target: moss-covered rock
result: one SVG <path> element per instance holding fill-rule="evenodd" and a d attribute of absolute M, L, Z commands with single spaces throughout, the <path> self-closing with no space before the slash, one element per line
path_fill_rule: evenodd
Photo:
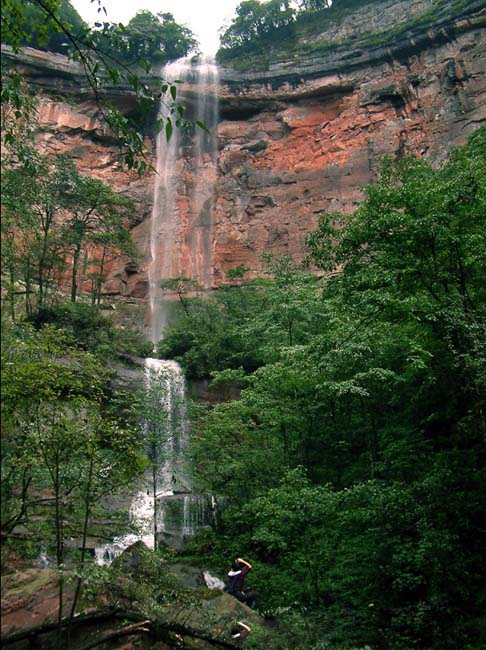
<path fill-rule="evenodd" d="M 2 600 L 1 611 L 1 631 L 2 635 L 21 629 L 27 629 L 53 622 L 57 619 L 58 607 L 58 573 L 52 569 L 29 568 L 2 576 L 1 585 Z M 65 589 L 65 598 L 66 612 L 72 601 L 73 589 L 72 584 L 66 584 Z"/>
<path fill-rule="evenodd" d="M 231 630 L 237 621 L 243 621 L 251 627 L 255 638 L 264 639 L 262 647 L 266 647 L 271 634 L 260 615 L 221 590 L 210 590 L 204 584 L 204 573 L 202 569 L 179 562 L 173 563 L 173 549 L 168 549 L 160 555 L 154 553 L 141 542 L 136 542 L 118 557 L 109 569 L 98 567 L 94 575 L 87 574 L 81 604 L 81 617 L 84 623 L 75 623 L 70 633 L 70 649 L 75 650 L 86 645 L 86 638 L 95 641 L 111 634 L 123 634 L 126 626 L 133 625 L 136 629 L 145 623 L 144 634 L 152 641 L 143 647 L 175 647 L 179 638 L 185 645 L 180 647 L 204 649 L 215 648 L 208 639 L 217 639 L 224 642 L 231 642 Z M 8 574 L 2 580 L 2 635 L 27 633 L 23 637 L 34 639 L 38 633 L 50 644 L 49 638 L 56 634 L 55 628 L 58 612 L 58 574 L 54 569 L 31 569 Z M 75 581 L 66 574 L 64 617 L 69 615 Z M 123 639 L 124 647 L 132 647 L 129 634 Z M 67 634 L 65 625 L 63 635 Z"/>

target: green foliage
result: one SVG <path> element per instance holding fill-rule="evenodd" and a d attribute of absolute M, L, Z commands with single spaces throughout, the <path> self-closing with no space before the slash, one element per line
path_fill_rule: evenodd
<path fill-rule="evenodd" d="M 66 158 L 60 159 L 65 177 L 63 190 L 64 208 L 69 211 L 69 219 L 63 223 L 62 232 L 68 252 L 72 259 L 71 288 L 71 300 L 76 303 L 77 293 L 79 266 L 83 256 L 88 257 L 90 248 L 95 252 L 92 256 L 94 269 L 89 274 L 93 281 L 93 302 L 99 298 L 105 265 L 109 259 L 122 253 L 133 258 L 138 254 L 131 240 L 128 230 L 133 217 L 134 206 L 131 200 L 100 180 L 79 175 L 72 161 Z"/>
<path fill-rule="evenodd" d="M 129 485 L 142 469 L 142 458 L 139 452 L 140 437 L 138 430 L 125 427 L 121 419 L 108 415 L 104 408 L 110 376 L 96 357 L 76 347 L 71 337 L 62 330 L 47 325 L 37 331 L 27 326 L 11 326 L 6 323 L 2 330 L 2 501 L 2 534 L 10 536 L 21 523 L 30 540 L 41 539 L 47 547 L 54 550 L 58 577 L 58 607 L 59 635 L 61 630 L 61 617 L 65 614 L 64 573 L 67 556 L 66 540 L 83 529 L 79 565 L 82 576 L 86 553 L 86 541 L 95 506 L 100 506 L 102 499 Z M 75 611 L 81 585 L 81 576 L 77 583 L 71 616 Z"/>
<path fill-rule="evenodd" d="M 86 456 L 92 448 L 109 455 L 119 450 L 119 458 L 109 461 L 111 469 L 121 462 L 120 471 L 129 471 L 130 463 L 125 463 L 129 456 L 126 444 L 132 446 L 134 442 L 116 423 L 115 419 L 100 420 L 100 409 L 106 397 L 105 393 L 110 376 L 99 360 L 90 353 L 78 349 L 71 335 L 48 324 L 37 331 L 24 325 L 11 326 L 4 322 L 2 329 L 2 415 L 4 426 L 2 441 L 5 478 L 10 477 L 5 484 L 10 486 L 2 512 L 11 512 L 13 507 L 23 507 L 22 517 L 26 516 L 25 503 L 18 504 L 18 495 L 9 490 L 20 479 L 26 482 L 26 491 L 20 498 L 25 501 L 29 498 L 32 480 L 38 489 L 46 477 L 44 470 L 53 467 L 51 454 L 63 452 L 66 463 L 66 481 L 71 474 L 81 483 L 81 458 Z"/>
<path fill-rule="evenodd" d="M 188 377 L 203 377 L 208 375 L 211 369 L 222 369 L 229 366 L 251 368 L 255 367 L 255 350 L 250 348 L 246 340 L 241 341 L 241 332 L 236 332 L 236 320 L 233 316 L 232 306 L 220 306 L 222 293 L 218 293 L 215 301 L 210 300 L 204 301 L 198 298 L 184 298 L 185 310 L 175 325 L 169 327 L 159 344 L 158 351 L 163 358 L 173 358 L 180 362 Z M 228 290 L 225 295 L 233 305 L 233 295 L 237 298 L 238 288 L 234 287 L 234 295 Z M 254 296 L 251 292 L 246 291 L 249 300 L 253 302 Z M 250 324 L 251 312 L 247 312 L 247 317 Z"/>
<path fill-rule="evenodd" d="M 46 324 L 51 324 L 64 331 L 71 332 L 76 345 L 103 358 L 114 358 L 126 354 L 144 357 L 150 353 L 151 345 L 140 333 L 126 327 L 122 329 L 114 326 L 110 318 L 103 315 L 98 307 L 81 303 L 62 303 L 49 307 L 44 307 L 37 310 L 30 319 L 37 329 Z"/>
<path fill-rule="evenodd" d="M 251 56 L 264 57 L 269 47 L 288 46 L 289 40 L 295 39 L 299 23 L 308 19 L 315 22 L 315 14 L 331 8 L 331 2 L 327 0 L 302 0 L 296 3 L 285 0 L 272 0 L 268 2 L 261 2 L 257 0 L 246 0 L 236 7 L 236 16 L 226 30 L 221 34 L 220 41 L 221 47 L 218 53 L 218 58 L 224 62 L 234 62 L 237 66 L 237 58 Z"/>
<path fill-rule="evenodd" d="M 297 639 L 306 620 L 316 647 L 388 647 L 394 650 L 482 647 L 485 642 L 482 614 L 486 600 L 482 521 L 486 505 L 484 396 L 486 392 L 485 322 L 486 232 L 484 226 L 486 187 L 486 130 L 482 128 L 437 168 L 415 157 L 385 162 L 378 180 L 366 189 L 363 201 L 353 215 L 324 214 L 318 230 L 309 237 L 310 261 L 321 269 L 322 278 L 313 280 L 284 260 L 267 259 L 270 280 L 258 284 L 258 304 L 249 327 L 241 310 L 235 332 L 243 346 L 248 332 L 259 355 L 259 367 L 244 377 L 219 339 L 219 356 L 207 357 L 218 381 L 245 379 L 240 399 L 215 406 L 194 423 L 192 448 L 196 478 L 205 489 L 227 497 L 227 504 L 217 536 L 200 539 L 202 555 L 249 557 L 254 566 L 250 585 L 258 592 L 260 608 L 295 616 Z M 197 311 L 193 311 L 191 355 L 200 350 Z M 226 304 L 218 297 L 215 302 L 225 319 L 225 331 L 233 332 Z M 239 301 L 256 285 L 252 282 L 237 286 Z M 320 630 L 311 624 L 318 611 Z M 222 297 L 235 290 L 223 288 Z"/>
<path fill-rule="evenodd" d="M 362 33 L 357 42 L 356 37 L 328 40 L 320 35 L 333 32 L 333 26 L 341 24 L 353 13 L 375 3 L 382 3 L 384 0 L 335 0 L 331 3 L 325 0 L 301 0 L 293 4 L 294 10 L 294 20 L 289 27 L 275 29 L 267 39 L 255 37 L 238 44 L 226 45 L 222 40 L 218 58 L 222 63 L 229 64 L 242 71 L 267 70 L 272 60 L 293 60 L 297 66 L 303 58 L 312 57 L 327 56 L 332 49 L 340 48 L 344 55 L 350 50 L 369 49 L 389 45 L 403 38 L 410 38 L 410 31 L 419 29 L 424 30 L 435 25 L 440 21 L 450 22 L 452 16 L 460 16 L 471 7 L 467 0 L 435 0 L 432 7 L 424 7 L 421 13 L 410 14 L 410 18 L 383 30 Z M 239 21 L 235 18 L 228 31 L 230 35 Z M 292 38 L 288 38 L 288 29 L 292 29 Z"/>
<path fill-rule="evenodd" d="M 268 277 L 240 284 L 222 285 L 214 297 L 203 301 L 199 298 L 189 298 L 186 293 L 187 283 L 180 284 L 180 279 L 173 280 L 170 289 L 178 293 L 184 312 L 173 326 L 169 327 L 159 345 L 159 354 L 165 358 L 169 357 L 178 360 L 189 377 L 205 377 L 215 370 L 243 368 L 246 372 L 251 372 L 266 362 L 277 358 L 281 350 L 290 345 L 303 342 L 311 331 L 315 331 L 323 316 L 318 299 L 320 288 L 315 276 L 297 269 L 287 257 L 279 260 L 267 255 L 263 260 Z M 231 279 L 239 280 L 246 273 L 244 268 L 237 269 L 231 275 Z"/>
<path fill-rule="evenodd" d="M 46 13 L 40 3 L 33 1 L 22 2 L 22 7 L 14 0 L 7 0 L 2 7 L 2 42 L 13 43 L 17 46 L 29 46 L 34 48 L 67 54 L 68 50 L 68 43 L 65 35 L 61 30 L 59 23 L 54 17 L 49 17 L 46 21 Z M 78 35 L 86 26 L 84 22 L 68 0 L 55 0 L 44 3 L 45 7 L 56 15 L 58 19 L 67 29 Z"/>
<path fill-rule="evenodd" d="M 128 231 L 133 216 L 133 204 L 129 199 L 101 181 L 80 175 L 69 158 L 61 156 L 52 159 L 32 155 L 31 164 L 15 164 L 15 160 L 9 160 L 3 174 L 1 201 L 4 218 L 2 222 L 2 274 L 8 294 L 11 315 L 14 319 L 19 310 L 16 301 L 19 285 L 23 286 L 25 295 L 25 312 L 29 317 L 35 307 L 43 307 L 56 299 L 55 291 L 65 282 L 64 270 L 71 263 L 71 301 L 76 302 L 80 283 L 90 288 L 92 303 L 100 302 L 102 285 L 107 262 L 122 253 L 133 260 L 137 254 Z"/>
<path fill-rule="evenodd" d="M 233 48 L 241 46 L 256 40 L 268 40 L 279 30 L 286 29 L 287 36 L 289 35 L 288 28 L 295 19 L 294 11 L 289 0 L 272 0 L 262 3 L 257 0 L 244 0 L 236 9 L 236 17 L 230 26 L 221 36 L 221 47 L 226 48 Z"/>
<path fill-rule="evenodd" d="M 185 108 L 176 101 L 177 93 L 176 84 L 159 78 L 148 83 L 143 76 L 151 70 L 150 58 L 155 59 L 164 38 L 165 57 L 177 56 L 196 48 L 192 33 L 185 27 L 177 25 L 170 14 L 162 14 L 157 19 L 147 12 L 131 20 L 131 27 L 98 22 L 93 30 L 81 22 L 67 0 L 6 0 L 2 5 L 2 42 L 12 47 L 14 53 L 25 43 L 43 46 L 51 42 L 58 49 L 69 52 L 70 58 L 81 63 L 86 80 L 94 95 L 101 116 L 119 143 L 122 156 L 126 165 L 141 175 L 148 169 L 147 150 L 144 135 L 140 129 L 164 97 L 169 117 L 157 119 L 157 129 L 165 128 L 167 134 L 175 127 L 188 123 L 181 117 Z M 128 117 L 112 106 L 106 87 L 125 82 L 136 98 L 135 110 Z M 14 69 L 9 71 L 7 76 L 14 80 L 8 82 L 1 95 L 2 105 L 13 105 L 16 113 L 23 115 L 30 110 L 30 103 L 24 101 L 24 95 L 15 88 L 16 79 L 21 78 Z M 14 136 L 12 130 L 4 132 L 5 143 L 9 143 Z M 99 4 L 98 13 L 104 9 Z"/>
<path fill-rule="evenodd" d="M 228 280 L 232 280 L 239 279 L 243 278 L 245 275 L 249 270 L 249 268 L 244 265 L 238 265 L 238 266 L 228 270 L 227 275 Z"/>
<path fill-rule="evenodd" d="M 143 62 L 149 65 L 155 63 L 165 63 L 186 56 L 197 48 L 197 43 L 191 30 L 185 26 L 176 23 L 171 13 L 159 13 L 155 15 L 146 10 L 141 10 L 131 19 L 126 27 L 115 24 L 105 25 L 97 37 L 100 48 L 127 64 L 139 64 Z"/>
<path fill-rule="evenodd" d="M 3 145 L 2 150 L 2 169 L 21 164 L 27 172 L 35 172 L 39 163 L 39 157 L 34 147 L 35 119 L 37 108 L 37 102 L 32 93 L 19 75 L 13 72 L 4 72 L 2 76 L 1 103 L 2 110 L 0 118 Z"/>

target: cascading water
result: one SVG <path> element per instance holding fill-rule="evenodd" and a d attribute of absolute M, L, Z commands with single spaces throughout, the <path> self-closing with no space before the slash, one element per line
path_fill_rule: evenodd
<path fill-rule="evenodd" d="M 151 341 L 156 345 L 166 324 L 167 309 L 160 286 L 161 281 L 183 276 L 197 281 L 202 287 L 210 288 L 212 279 L 212 241 L 214 190 L 216 177 L 217 151 L 216 130 L 218 114 L 218 70 L 216 64 L 206 58 L 199 61 L 184 59 L 166 65 L 163 71 L 164 79 L 183 82 L 177 85 L 178 99 L 186 108 L 185 117 L 194 122 L 204 122 L 208 132 L 196 125 L 194 133 L 175 128 L 167 143 L 164 129 L 158 134 L 156 152 L 156 170 L 150 239 L 150 261 L 148 273 L 150 306 L 148 324 Z M 171 114 L 166 105 L 161 102 L 160 117 L 165 120 Z"/>
<path fill-rule="evenodd" d="M 182 80 L 178 87 L 178 100 L 187 107 L 187 119 L 204 123 L 210 133 L 197 126 L 194 134 L 175 129 L 168 143 L 162 130 L 157 139 L 156 173 L 150 237 L 148 332 L 155 348 L 167 323 L 167 305 L 159 283 L 181 276 L 190 277 L 205 289 L 211 287 L 213 207 L 216 172 L 216 142 L 218 70 L 215 64 L 207 59 L 197 62 L 184 59 L 167 65 L 163 71 L 163 78 L 170 81 Z M 153 359 L 146 359 L 146 411 L 143 415 L 150 467 L 146 474 L 144 486 L 133 498 L 130 509 L 130 519 L 139 532 L 116 538 L 113 543 L 96 549 L 95 556 L 98 564 L 108 563 L 139 538 L 153 549 L 155 538 L 167 541 L 183 538 L 210 522 L 216 515 L 215 497 L 192 494 L 190 472 L 184 462 L 188 431 L 185 403 L 185 383 L 181 369 L 176 362 Z M 163 119 L 169 114 L 163 103 L 159 113 Z"/>
<path fill-rule="evenodd" d="M 185 455 L 188 439 L 184 377 L 178 364 L 174 361 L 147 359 L 145 369 L 145 392 L 143 422 L 146 449 L 149 465 L 139 490 L 132 500 L 129 513 L 132 526 L 138 532 L 123 535 L 114 539 L 112 543 L 95 548 L 95 559 L 98 564 L 108 564 L 126 548 L 138 540 L 142 540 L 149 548 L 153 548 L 156 540 L 176 544 L 210 522 L 215 514 L 216 504 L 212 496 L 192 494 L 190 472 L 185 463 Z"/>

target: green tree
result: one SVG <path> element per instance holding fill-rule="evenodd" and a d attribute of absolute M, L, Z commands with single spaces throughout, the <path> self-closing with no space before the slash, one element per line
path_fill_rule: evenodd
<path fill-rule="evenodd" d="M 14 28 L 18 30 L 19 44 L 28 46 L 43 50 L 47 50 L 66 54 L 68 50 L 68 45 L 65 34 L 61 31 L 59 23 L 52 19 L 46 20 L 46 14 L 41 5 L 35 2 L 23 2 L 24 6 L 21 10 L 13 1 L 7 0 L 5 16 L 8 28 L 10 28 L 9 19 L 9 11 L 17 11 L 20 21 Z M 56 11 L 59 20 L 72 34 L 79 34 L 86 29 L 86 25 L 78 13 L 68 0 L 61 0 L 61 2 L 52 3 L 45 3 L 45 7 Z"/>
<path fill-rule="evenodd" d="M 114 56 L 129 64 L 137 64 L 141 62 L 154 63 L 165 63 L 186 56 L 197 48 L 197 43 L 191 30 L 185 26 L 176 23 L 171 13 L 159 13 L 155 15 L 146 10 L 138 11 L 125 27 L 114 24 L 102 31 L 99 36 L 99 45 Z"/>
<path fill-rule="evenodd" d="M 66 538 L 73 535 L 72 522 L 79 516 L 82 522 L 82 538 L 79 571 L 82 576 L 86 552 L 86 541 L 94 506 L 100 504 L 102 498 L 132 481 L 141 468 L 139 449 L 140 438 L 138 431 L 127 429 L 117 420 L 107 417 L 104 412 L 105 393 L 109 375 L 94 356 L 75 347 L 72 339 L 61 330 L 48 326 L 36 331 L 24 325 L 5 328 L 2 350 L 3 357 L 2 416 L 4 427 L 2 434 L 2 473 L 7 482 L 2 485 L 2 532 L 8 534 L 21 522 L 32 535 L 36 532 L 35 514 L 49 522 L 52 535 L 46 541 L 54 546 L 59 579 L 58 620 L 59 624 L 58 647 L 62 645 L 62 617 L 66 614 L 64 601 L 66 548 Z M 78 581 L 71 614 L 74 613 L 81 583 Z"/>
<path fill-rule="evenodd" d="M 101 244 L 99 263 L 99 276 L 102 276 L 106 258 L 110 251 L 114 251 L 136 256 L 136 251 L 131 241 L 128 231 L 133 215 L 133 202 L 128 198 L 100 180 L 80 175 L 70 159 L 63 158 L 60 162 L 68 178 L 63 195 L 63 204 L 69 215 L 62 225 L 62 235 L 65 240 L 72 259 L 71 274 L 71 302 L 77 302 L 79 267 L 83 254 L 87 255 L 87 250 L 90 245 L 96 251 L 97 245 Z"/>
<path fill-rule="evenodd" d="M 266 326 L 268 338 L 279 341 L 283 347 L 305 342 L 309 334 L 315 327 L 316 311 L 318 304 L 314 301 L 320 297 L 320 288 L 314 275 L 305 273 L 300 269 L 287 257 L 276 257 L 270 254 L 263 255 L 265 272 L 272 277 L 272 284 L 268 290 L 269 308 L 266 313 L 268 320 Z"/>
<path fill-rule="evenodd" d="M 25 290 L 26 316 L 32 315 L 34 307 L 41 308 L 48 304 L 53 287 L 62 285 L 64 269 L 71 258 L 71 301 L 77 300 L 81 260 L 85 257 L 84 274 L 95 278 L 91 301 L 99 300 L 105 264 L 110 255 L 121 252 L 133 259 L 137 254 L 128 231 L 133 213 L 133 204 L 129 199 L 101 181 L 80 175 L 70 159 L 63 156 L 53 159 L 37 160 L 35 167 L 19 166 L 4 170 L 1 197 L 5 218 L 2 223 L 2 240 L 5 245 L 2 251 L 3 269 L 6 278 L 11 314 L 15 317 L 15 298 L 20 282 Z"/>
<path fill-rule="evenodd" d="M 475 418 L 478 429 L 484 437 L 484 422 L 480 405 L 484 374 L 482 369 L 484 330 L 485 290 L 483 281 L 485 262 L 484 250 L 485 234 L 483 219 L 485 204 L 486 168 L 485 162 L 486 132 L 483 128 L 472 136 L 469 143 L 452 154 L 450 161 L 436 171 L 428 164 L 413 157 L 384 166 L 380 180 L 366 190 L 365 200 L 340 235 L 336 231 L 337 245 L 331 251 L 328 246 L 328 220 L 324 219 L 322 226 L 310 239 L 313 259 L 332 272 L 339 266 L 343 271 L 335 278 L 334 285 L 346 301 L 347 308 L 359 312 L 362 318 L 380 318 L 392 323 L 398 318 L 407 319 L 422 336 L 427 336 L 430 353 L 443 382 L 442 391 L 446 390 L 457 408 L 456 414 Z"/>
<path fill-rule="evenodd" d="M 322 642 L 348 647 L 365 644 L 392 649 L 482 647 L 485 639 L 482 612 L 485 604 L 482 520 L 486 495 L 484 466 L 485 322 L 485 261 L 486 131 L 481 128 L 442 165 L 433 166 L 415 157 L 386 162 L 378 179 L 366 189 L 363 201 L 353 215 L 325 215 L 309 240 L 311 259 L 323 271 L 319 282 L 297 285 L 292 267 L 278 264 L 264 290 L 272 339 L 253 339 L 266 350 L 260 367 L 248 376 L 239 400 L 215 406 L 197 424 L 192 445 L 197 474 L 205 488 L 228 496 L 228 509 L 220 531 L 221 549 L 232 548 L 254 558 L 265 607 L 291 607 L 296 601 L 310 610 L 308 621 L 324 610 Z M 235 329 L 244 338 L 245 322 Z"/>
<path fill-rule="evenodd" d="M 309 12 L 318 11 L 325 8 L 329 8 L 333 4 L 332 0 L 300 0 L 299 7 L 304 11 Z"/>
<path fill-rule="evenodd" d="M 162 291 L 167 294 L 176 294 L 186 316 L 190 316 L 187 298 L 187 294 L 191 292 L 195 292 L 201 289 L 200 285 L 194 279 L 182 276 L 162 281 L 160 284 Z"/>
<path fill-rule="evenodd" d="M 220 38 L 221 47 L 226 49 L 238 47 L 271 37 L 277 30 L 289 27 L 295 20 L 294 10 L 288 0 L 271 0 L 263 3 L 258 0 L 244 0 L 236 9 L 236 17 Z"/>
<path fill-rule="evenodd" d="M 80 595 L 87 552 L 87 539 L 95 510 L 101 504 L 102 500 L 133 483 L 134 478 L 138 476 L 144 467 L 144 460 L 141 451 L 141 438 L 136 427 L 128 427 L 122 423 L 120 418 L 109 417 L 101 411 L 99 403 L 87 402 L 83 407 L 82 425 L 78 427 L 77 440 L 82 447 L 82 455 L 79 462 L 75 497 L 77 509 L 82 519 L 82 533 L 79 563 L 77 567 L 78 577 L 70 615 L 74 616 Z"/>
<path fill-rule="evenodd" d="M 163 97 L 168 108 L 168 118 L 160 118 L 157 123 L 159 130 L 170 125 L 166 132 L 171 131 L 174 124 L 178 126 L 183 124 L 183 107 L 176 102 L 177 88 L 175 83 L 167 82 L 157 77 L 147 81 L 142 74 L 150 72 L 150 62 L 144 59 L 138 61 L 140 68 L 136 69 L 117 57 L 116 52 L 129 50 L 124 26 L 114 26 L 107 22 L 95 24 L 95 29 L 79 25 L 69 8 L 69 4 L 62 0 L 6 0 L 2 5 L 2 42 L 12 47 L 14 51 L 31 38 L 29 18 L 32 14 L 40 14 L 39 24 L 43 26 L 36 33 L 41 41 L 46 41 L 51 34 L 58 34 L 64 48 L 65 42 L 71 57 L 81 63 L 88 84 L 92 90 L 101 115 L 119 142 L 124 162 L 142 175 L 147 168 L 145 139 L 138 126 L 144 122 Z M 106 89 L 108 85 L 126 82 L 136 98 L 136 117 L 125 115 L 111 105 Z M 2 105 L 13 105 L 18 113 L 22 114 L 26 107 L 23 93 L 19 92 L 20 77 L 13 67 L 4 74 L 1 98 Z M 167 18 L 166 35 L 172 39 L 171 46 L 177 51 L 195 45 L 192 36 L 184 26 L 178 30 Z M 98 13 L 107 13 L 98 1 Z M 4 133 L 6 139 L 12 138 L 12 131 Z M 105 43 L 104 48 L 100 43 L 100 38 Z"/>
<path fill-rule="evenodd" d="M 162 356 L 176 358 L 189 376 L 209 376 L 212 370 L 243 367 L 246 371 L 253 371 L 265 362 L 277 359 L 280 351 L 290 345 L 304 342 L 312 331 L 316 331 L 322 318 L 319 299 L 321 288 L 316 277 L 299 269 L 287 258 L 267 256 L 264 261 L 267 278 L 260 278 L 239 284 L 227 284 L 221 286 L 215 296 L 202 301 L 198 298 L 190 298 L 184 293 L 184 312 L 173 327 L 169 327 L 159 345 L 159 351 Z M 175 279 L 167 284 L 168 289 L 175 290 Z M 234 279 L 231 272 L 229 280 Z"/>
<path fill-rule="evenodd" d="M 11 320 L 16 320 L 16 301 L 19 290 L 19 282 L 23 281 L 25 292 L 25 310 L 28 315 L 31 309 L 30 298 L 32 278 L 35 261 L 32 254 L 31 243 L 25 233 L 31 232 L 35 222 L 32 206 L 35 195 L 35 185 L 32 181 L 32 174 L 25 170 L 5 171 L 2 175 L 1 202 L 2 208 L 1 232 L 2 240 L 1 254 L 2 264 L 2 283 L 6 291 Z"/>
<path fill-rule="evenodd" d="M 6 210 L 6 221 L 2 229 L 2 236 L 7 244 L 6 257 L 10 290 L 13 297 L 16 282 L 22 278 L 25 292 L 26 314 L 30 314 L 33 310 L 32 299 L 35 293 L 37 305 L 41 306 L 46 303 L 51 287 L 57 280 L 64 265 L 63 242 L 61 233 L 60 214 L 68 205 L 66 190 L 69 185 L 69 173 L 60 159 L 51 164 L 45 159 L 33 169 L 15 167 L 4 172 L 2 188 L 2 205 Z"/>

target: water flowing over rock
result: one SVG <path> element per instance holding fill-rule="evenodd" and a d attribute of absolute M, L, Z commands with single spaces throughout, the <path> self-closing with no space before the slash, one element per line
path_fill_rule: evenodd
<path fill-rule="evenodd" d="M 156 344 L 166 323 L 166 312 L 160 282 L 182 276 L 194 279 L 203 287 L 211 287 L 212 275 L 213 207 L 216 175 L 216 127 L 218 115 L 217 89 L 218 75 L 217 65 L 207 59 L 193 61 L 186 58 L 164 66 L 162 78 L 172 81 L 180 80 L 178 100 L 186 105 L 187 116 L 197 124 L 193 133 L 189 133 L 182 128 L 175 128 L 167 142 L 165 129 L 158 134 L 156 148 L 156 171 L 150 233 L 150 260 L 148 268 L 149 290 L 149 331 L 152 342 Z M 178 116 L 172 114 L 162 99 L 159 115 L 173 124 Z"/>
<path fill-rule="evenodd" d="M 138 541 L 142 541 L 150 548 L 154 548 L 155 540 L 177 546 L 198 529 L 207 525 L 215 515 L 216 503 L 214 497 L 195 494 L 191 492 L 191 474 L 186 459 L 188 440 L 188 424 L 186 410 L 185 381 L 181 370 L 177 362 L 148 358 L 146 362 L 145 378 L 146 384 L 146 394 L 144 410 L 140 415 L 144 422 L 149 467 L 137 493 L 133 497 L 129 508 L 130 522 L 135 531 L 115 538 L 112 543 L 101 545 L 94 550 L 97 564 L 109 564 L 127 548 Z"/>

